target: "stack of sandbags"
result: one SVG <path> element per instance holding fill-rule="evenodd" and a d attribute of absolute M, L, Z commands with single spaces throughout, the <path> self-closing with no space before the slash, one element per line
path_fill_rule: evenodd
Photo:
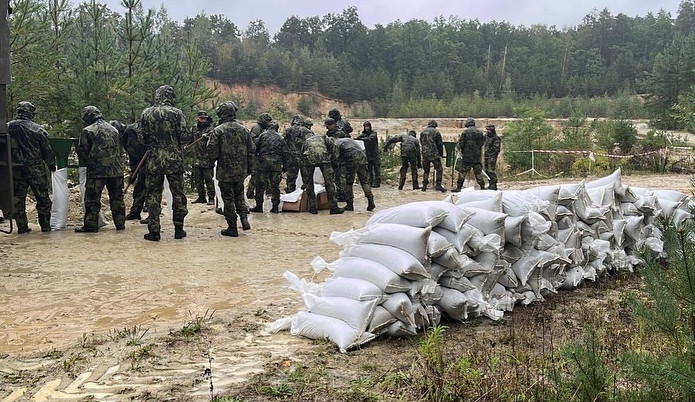
<path fill-rule="evenodd" d="M 329 264 L 319 257 L 310 262 L 316 271 L 329 269 L 333 275 L 322 284 L 307 282 L 290 273 L 285 274 L 293 289 L 301 293 L 307 310 L 274 323 L 270 330 L 289 329 L 292 334 L 331 339 L 343 351 L 360 345 L 380 335 L 412 336 L 422 329 L 439 323 L 441 316 L 460 321 L 479 316 L 498 319 L 517 304 L 530 304 L 562 289 L 573 289 L 586 279 L 595 280 L 608 271 L 631 269 L 640 262 L 634 252 L 645 247 L 658 254 L 663 252 L 661 234 L 654 225 L 654 219 L 660 216 L 679 226 L 690 216 L 691 199 L 685 195 L 671 190 L 655 191 L 623 186 L 619 170 L 611 175 L 593 182 L 540 187 L 521 191 L 475 191 L 465 188 L 454 202 L 451 196 L 443 201 L 415 202 L 380 211 L 371 217 L 364 228 L 331 235 L 331 240 L 344 247 L 339 258 Z"/>

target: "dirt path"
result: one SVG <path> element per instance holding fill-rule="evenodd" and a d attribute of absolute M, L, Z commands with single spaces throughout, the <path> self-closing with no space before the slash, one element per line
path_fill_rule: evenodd
<path fill-rule="evenodd" d="M 262 370 L 265 365 L 286 357 L 295 358 L 311 351 L 313 342 L 283 333 L 270 336 L 264 326 L 278 318 L 293 314 L 302 308 L 300 297 L 288 289 L 282 274 L 288 269 L 302 277 L 311 277 L 313 273 L 309 263 L 317 254 L 330 261 L 338 257 L 339 247 L 328 240 L 330 232 L 362 227 L 371 214 L 365 210 L 366 202 L 356 186 L 356 211 L 335 217 L 322 210 L 317 217 L 306 213 L 254 214 L 251 219 L 252 230 L 235 239 L 219 236 L 225 220 L 208 206 L 190 203 L 186 222 L 187 238 L 174 241 L 170 218 L 162 217 L 162 241 L 154 244 L 141 239 L 146 226 L 128 221 L 126 230 L 117 232 L 111 224 L 96 234 L 76 234 L 71 230 L 81 222 L 71 217 L 68 230 L 43 235 L 32 222 L 33 232 L 27 235 L 1 235 L 0 244 L 0 401 L 77 399 L 89 396 L 97 400 L 146 400 L 145 395 L 158 400 L 165 395 L 176 400 L 207 400 L 209 385 L 200 377 L 209 363 L 205 355 L 214 351 L 213 370 L 217 392 Z M 375 190 L 377 211 L 404 202 L 443 198 L 442 192 L 399 191 L 389 184 Z M 651 188 L 668 188 L 690 193 L 689 176 L 634 175 L 622 178 L 625 184 Z M 187 324 L 213 312 L 211 338 L 193 341 L 175 335 Z M 501 183 L 499 189 L 514 188 L 519 189 L 574 180 L 558 179 Z M 126 345 L 124 339 L 137 338 L 141 334 L 140 345 Z M 157 360 L 143 368 L 142 362 Z M 144 353 L 143 345 L 152 346 Z"/>

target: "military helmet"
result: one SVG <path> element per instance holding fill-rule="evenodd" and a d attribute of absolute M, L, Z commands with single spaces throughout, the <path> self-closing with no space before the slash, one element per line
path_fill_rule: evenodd
<path fill-rule="evenodd" d="M 485 127 L 489 129 L 490 129 L 494 130 L 495 128 L 495 126 L 493 124 L 489 123 L 485 126 Z"/>
<path fill-rule="evenodd" d="M 327 127 L 331 125 L 335 125 L 336 124 L 336 120 L 333 118 L 328 118 L 324 120 L 324 125 Z"/>
<path fill-rule="evenodd" d="M 216 109 L 216 113 L 219 118 L 235 118 L 238 110 L 238 106 L 232 101 L 226 101 L 219 104 Z"/>
<path fill-rule="evenodd" d="M 92 124 L 103 117 L 99 109 L 95 106 L 90 105 L 83 108 L 82 113 L 82 119 L 84 123 L 88 125 Z"/>
<path fill-rule="evenodd" d="M 204 110 L 200 110 L 197 112 L 197 116 L 203 116 L 207 117 L 208 115 L 206 111 Z"/>
<path fill-rule="evenodd" d="M 302 116 L 298 114 L 296 114 L 292 116 L 290 123 L 292 125 L 296 125 L 301 124 L 302 118 Z"/>
<path fill-rule="evenodd" d="M 475 120 L 472 118 L 468 118 L 466 121 L 464 126 L 467 127 L 475 126 Z"/>
<path fill-rule="evenodd" d="M 416 131 L 414 130 L 410 130 L 408 134 L 411 136 L 416 137 L 417 135 Z"/>
<path fill-rule="evenodd" d="M 427 125 L 429 127 L 434 127 L 434 128 L 438 127 L 438 123 L 434 120 L 430 120 Z"/>
<path fill-rule="evenodd" d="M 329 117 L 334 119 L 335 120 L 339 120 L 341 119 L 341 115 L 338 109 L 336 108 L 332 108 L 328 113 L 328 115 Z"/>
<path fill-rule="evenodd" d="M 260 114 L 258 120 L 259 123 L 263 123 L 267 124 L 273 121 L 273 119 L 271 115 L 267 112 L 263 112 L 265 113 Z"/>
<path fill-rule="evenodd" d="M 272 129 L 276 131 L 280 130 L 279 129 L 279 124 L 277 121 L 273 120 L 271 121 L 270 121 L 268 125 L 268 129 Z"/>
<path fill-rule="evenodd" d="M 155 92 L 155 101 L 162 103 L 168 103 L 172 105 L 176 104 L 175 103 L 176 97 L 173 87 L 169 85 L 161 85 Z"/>
<path fill-rule="evenodd" d="M 313 120 L 310 118 L 308 117 L 304 117 L 306 118 L 303 118 L 300 124 L 307 128 L 311 128 L 313 125 Z"/>
<path fill-rule="evenodd" d="M 371 128 L 372 126 L 370 121 L 366 121 L 363 123 L 363 127 L 365 127 L 369 126 Z"/>
<path fill-rule="evenodd" d="M 17 112 L 19 113 L 23 113 L 28 114 L 35 115 L 36 111 L 36 108 L 34 104 L 28 101 L 22 101 L 18 103 Z"/>

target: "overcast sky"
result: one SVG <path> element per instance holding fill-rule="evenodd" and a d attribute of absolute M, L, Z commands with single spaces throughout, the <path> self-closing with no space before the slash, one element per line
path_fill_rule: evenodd
<path fill-rule="evenodd" d="M 466 20 L 477 19 L 482 22 L 497 21 L 507 21 L 515 25 L 527 25 L 539 24 L 553 25 L 560 29 L 566 26 L 576 26 L 593 9 L 601 10 L 606 8 L 614 15 L 622 13 L 632 17 L 645 15 L 649 12 L 657 13 L 661 9 L 671 13 L 672 17 L 676 17 L 680 0 L 476 0 L 335 0 L 331 1 L 317 0 L 222 0 L 141 0 L 146 9 L 157 9 L 162 5 L 166 8 L 171 18 L 179 21 L 202 12 L 208 14 L 223 14 L 232 21 L 243 31 L 250 21 L 259 19 L 264 21 L 267 28 L 273 36 L 288 18 L 294 15 L 301 17 L 323 16 L 329 13 L 338 13 L 350 6 L 356 6 L 361 21 L 370 29 L 376 24 L 385 25 L 396 20 L 407 21 L 413 19 L 422 19 L 430 21 L 439 16 L 447 17 L 454 15 Z M 114 11 L 123 11 L 120 0 L 102 0 Z"/>

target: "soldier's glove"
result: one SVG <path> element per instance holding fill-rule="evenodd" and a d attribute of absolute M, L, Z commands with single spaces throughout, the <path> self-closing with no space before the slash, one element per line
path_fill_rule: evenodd
<path fill-rule="evenodd" d="M 136 176 L 132 175 L 128 176 L 128 183 L 131 185 L 133 185 L 136 179 Z"/>

